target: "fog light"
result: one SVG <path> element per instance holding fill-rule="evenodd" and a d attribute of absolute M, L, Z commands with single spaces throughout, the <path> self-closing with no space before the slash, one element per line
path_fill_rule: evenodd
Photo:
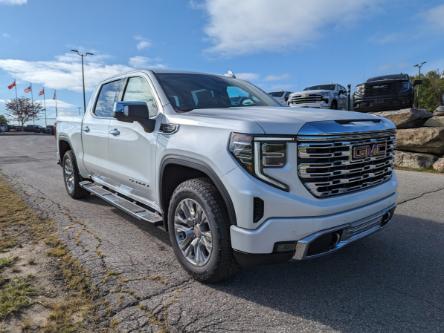
<path fill-rule="evenodd" d="M 281 242 L 275 244 L 275 252 L 288 252 L 295 251 L 296 247 L 296 242 Z"/>

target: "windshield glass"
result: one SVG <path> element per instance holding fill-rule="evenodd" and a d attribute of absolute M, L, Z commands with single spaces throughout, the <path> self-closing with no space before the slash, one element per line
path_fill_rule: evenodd
<path fill-rule="evenodd" d="M 169 100 L 176 110 L 183 112 L 190 111 L 194 109 L 211 108 L 245 107 L 252 106 L 280 106 L 276 101 L 261 90 L 250 83 L 240 80 L 222 76 L 202 74 L 174 73 L 155 73 L 157 78 Z"/>
<path fill-rule="evenodd" d="M 282 91 L 278 92 L 270 92 L 269 95 L 273 97 L 282 97 L 284 94 L 284 92 Z"/>
<path fill-rule="evenodd" d="M 333 84 L 329 84 L 325 85 L 318 85 L 305 88 L 304 91 L 313 90 L 335 90 L 335 85 Z"/>

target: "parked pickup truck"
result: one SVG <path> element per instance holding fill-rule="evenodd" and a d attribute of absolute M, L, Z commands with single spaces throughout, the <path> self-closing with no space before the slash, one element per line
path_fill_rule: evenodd
<path fill-rule="evenodd" d="M 137 218 L 165 229 L 169 234 L 173 249 L 181 265 L 198 281 L 213 282 L 228 278 L 241 266 L 261 262 L 276 262 L 314 258 L 337 250 L 354 241 L 376 232 L 389 222 L 395 210 L 397 181 L 393 169 L 395 127 L 389 120 L 366 114 L 339 111 L 335 112 L 283 107 L 259 88 L 243 80 L 216 75 L 159 70 L 128 73 L 111 78 L 101 83 L 93 94 L 83 119 L 64 117 L 57 118 L 58 157 L 63 170 L 63 177 L 67 193 L 74 199 L 85 198 L 91 193 Z"/>
<path fill-rule="evenodd" d="M 330 109 L 339 109 L 348 110 L 348 97 L 346 88 L 338 84 L 322 84 L 305 88 L 303 91 L 291 93 L 288 99 L 288 105 L 292 107 L 306 107 Z"/>

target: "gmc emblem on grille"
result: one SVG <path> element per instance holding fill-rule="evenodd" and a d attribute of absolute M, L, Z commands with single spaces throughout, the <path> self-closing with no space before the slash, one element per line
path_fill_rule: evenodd
<path fill-rule="evenodd" d="M 387 151 L 387 144 L 388 143 L 385 142 L 381 143 L 377 143 L 361 145 L 353 146 L 352 149 L 352 158 L 353 160 L 357 160 L 364 159 L 370 157 L 385 156 Z"/>

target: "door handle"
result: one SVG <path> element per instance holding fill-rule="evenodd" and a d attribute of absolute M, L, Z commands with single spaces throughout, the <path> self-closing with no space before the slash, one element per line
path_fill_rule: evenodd
<path fill-rule="evenodd" d="M 88 126 L 84 126 L 84 130 L 83 128 L 84 132 L 88 132 L 86 133 L 90 132 L 90 128 Z"/>
<path fill-rule="evenodd" d="M 113 135 L 113 136 L 117 136 L 120 135 L 120 131 L 119 130 L 115 128 L 116 129 L 112 129 L 109 133 Z"/>

